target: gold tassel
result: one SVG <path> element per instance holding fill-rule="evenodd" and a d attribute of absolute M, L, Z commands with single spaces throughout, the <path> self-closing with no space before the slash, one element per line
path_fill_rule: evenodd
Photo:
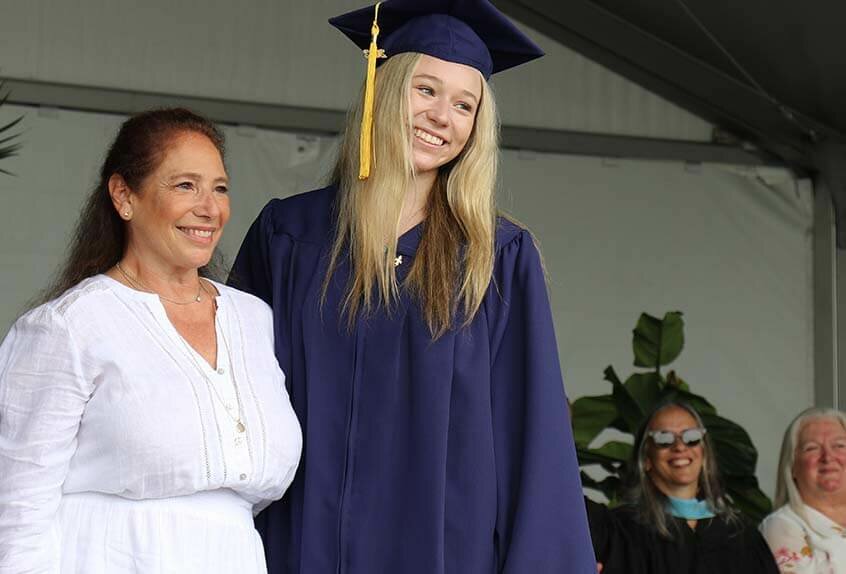
<path fill-rule="evenodd" d="M 371 30 L 372 37 L 369 49 L 364 51 L 368 61 L 360 139 L 360 163 L 359 180 L 365 180 L 370 176 L 373 142 L 373 112 L 375 92 L 375 75 L 377 58 L 387 58 L 383 50 L 377 48 L 377 40 L 379 32 L 378 22 L 378 12 L 381 1 L 375 5 L 374 18 Z"/>

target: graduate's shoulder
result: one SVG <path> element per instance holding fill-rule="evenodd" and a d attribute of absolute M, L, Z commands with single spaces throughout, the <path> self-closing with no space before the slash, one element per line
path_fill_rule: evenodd
<path fill-rule="evenodd" d="M 520 243 L 527 241 L 534 244 L 533 236 L 527 227 L 509 215 L 501 213 L 497 216 L 495 238 L 495 249 L 498 254 L 506 247 L 511 246 L 519 246 Z"/>
<path fill-rule="evenodd" d="M 272 234 L 285 234 L 298 241 L 311 242 L 323 242 L 332 226 L 332 216 L 337 190 L 335 186 L 330 186 L 287 197 L 271 200 L 262 211 L 261 217 L 268 232 Z"/>

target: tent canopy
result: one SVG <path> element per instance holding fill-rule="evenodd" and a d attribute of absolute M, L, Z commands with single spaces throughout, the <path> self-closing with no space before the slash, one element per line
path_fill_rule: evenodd
<path fill-rule="evenodd" d="M 841 29 L 846 19 L 846 3 L 823 0 L 809 0 L 801 3 L 746 0 L 742 3 L 705 0 L 493 0 L 503 10 L 541 32 L 720 127 L 727 132 L 824 181 L 832 191 L 838 224 L 838 247 L 846 248 L 846 69 L 840 60 L 846 51 L 846 38 Z"/>

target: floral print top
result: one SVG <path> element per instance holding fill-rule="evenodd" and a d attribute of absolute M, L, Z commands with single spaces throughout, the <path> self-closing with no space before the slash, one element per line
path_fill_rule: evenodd
<path fill-rule="evenodd" d="M 774 554 L 781 574 L 846 574 L 846 529 L 816 510 L 806 505 L 799 505 L 803 516 L 789 505 L 784 505 L 764 519 L 759 528 Z"/>

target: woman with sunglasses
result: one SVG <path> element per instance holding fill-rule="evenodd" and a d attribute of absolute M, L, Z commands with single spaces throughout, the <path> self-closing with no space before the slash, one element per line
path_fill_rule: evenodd
<path fill-rule="evenodd" d="M 631 464 L 630 487 L 622 505 L 613 511 L 614 532 L 604 564 L 603 574 L 625 573 L 630 574 L 713 574 L 777 574 L 777 568 L 772 555 L 760 534 L 731 509 L 719 483 L 715 454 L 701 418 L 691 406 L 678 401 L 664 402 L 648 417 L 636 436 Z"/>

